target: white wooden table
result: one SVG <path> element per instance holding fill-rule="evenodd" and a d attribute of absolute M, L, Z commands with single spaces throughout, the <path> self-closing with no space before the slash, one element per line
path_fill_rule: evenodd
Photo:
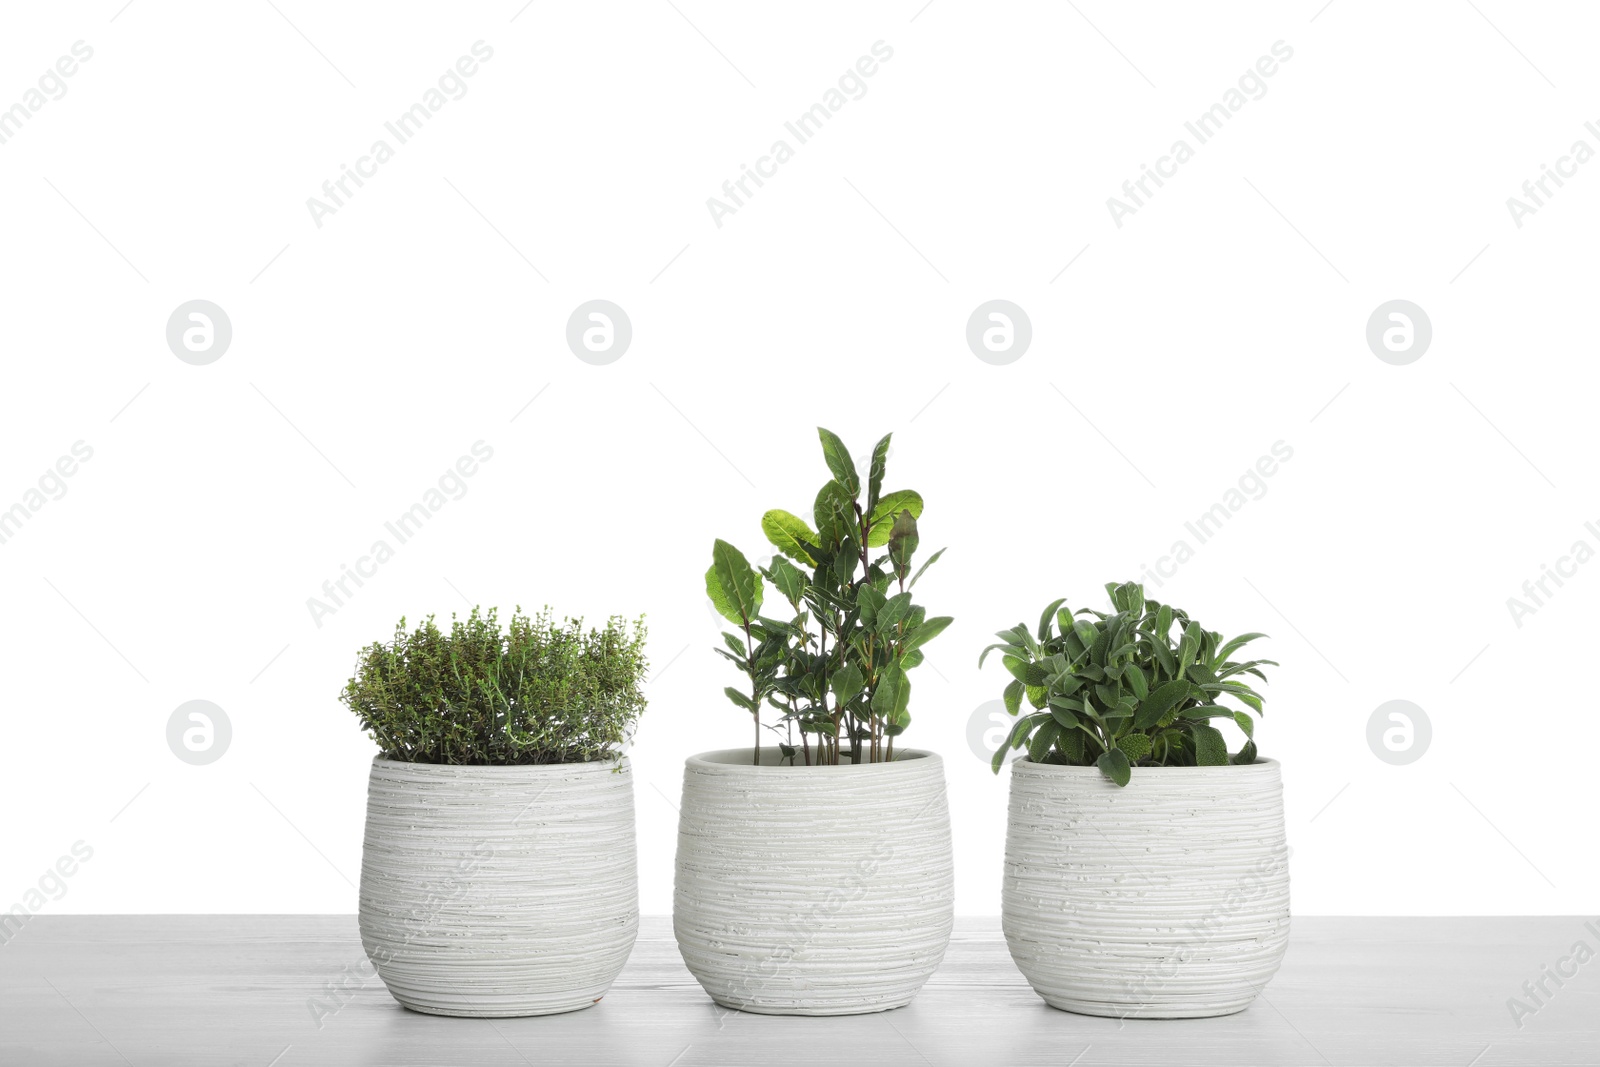
<path fill-rule="evenodd" d="M 893 1065 L 1042 1064 L 1083 1067 L 1108 1064 L 1310 1065 L 1314 1067 L 1600 1065 L 1600 957 L 1557 986 L 1546 979 L 1551 996 L 1518 1028 L 1506 1004 L 1581 939 L 1600 949 L 1579 918 L 1299 918 L 1283 970 L 1253 1007 L 1233 1017 L 1194 1021 L 1119 1021 L 1071 1015 L 1045 1007 L 1014 970 L 994 919 L 961 920 L 944 965 L 910 1007 L 887 1013 L 830 1019 L 763 1017 L 716 1009 L 682 966 L 665 918 L 648 918 L 631 961 L 608 996 L 593 1009 L 559 1016 L 488 1021 L 429 1017 L 400 1009 L 375 977 L 364 978 L 354 916 L 38 916 L 0 949 L 0 1064 L 10 1067 L 133 1065 L 137 1067 L 485 1064 L 622 1064 L 649 1067 L 812 1063 Z M 329 997 L 329 983 L 348 985 L 342 996 Z"/>

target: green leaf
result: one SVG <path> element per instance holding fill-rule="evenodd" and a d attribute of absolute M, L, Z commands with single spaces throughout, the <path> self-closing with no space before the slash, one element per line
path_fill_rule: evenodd
<path fill-rule="evenodd" d="M 881 675 L 872 699 L 872 711 L 875 716 L 886 721 L 890 721 L 907 710 L 910 693 L 910 683 L 904 670 L 898 664 L 891 664 Z"/>
<path fill-rule="evenodd" d="M 1145 730 L 1158 724 L 1174 706 L 1189 695 L 1189 682 L 1180 678 L 1167 682 L 1153 691 L 1139 703 L 1133 722 L 1133 729 L 1138 730 Z"/>
<path fill-rule="evenodd" d="M 1119 748 L 1111 748 L 1100 755 L 1096 761 L 1096 765 L 1106 777 L 1120 787 L 1126 787 L 1131 777 L 1131 768 L 1127 757 Z"/>
<path fill-rule="evenodd" d="M 852 662 L 830 676 L 829 683 L 836 696 L 838 706 L 843 707 L 860 694 L 866 684 L 861 671 L 856 663 Z"/>
<path fill-rule="evenodd" d="M 842 587 L 851 584 L 855 570 L 859 562 L 859 547 L 855 538 L 847 534 L 839 543 L 839 550 L 833 559 L 832 570 Z"/>
<path fill-rule="evenodd" d="M 1053 746 L 1060 731 L 1060 725 L 1052 719 L 1040 725 L 1029 739 L 1027 745 L 1029 758 L 1035 762 L 1042 762 Z"/>
<path fill-rule="evenodd" d="M 1254 763 L 1257 758 L 1257 751 L 1255 743 L 1252 739 L 1246 743 L 1237 754 L 1232 757 L 1230 762 L 1237 765 L 1246 765 Z"/>
<path fill-rule="evenodd" d="M 1154 636 L 1164 643 L 1170 630 L 1172 621 L 1172 609 L 1166 605 L 1162 605 L 1157 612 L 1154 631 Z"/>
<path fill-rule="evenodd" d="M 1027 651 L 1011 643 L 995 643 L 986 647 L 980 655 L 979 667 L 982 667 L 988 654 L 997 649 L 1003 650 L 1015 657 L 1022 658 L 1027 656 Z M 871 621 L 863 618 L 864 623 Z"/>
<path fill-rule="evenodd" d="M 1002 746 L 1002 750 L 1015 749 L 1021 747 L 1029 733 L 1041 722 L 1049 717 L 1045 715 L 1032 715 L 1018 720 L 1013 727 L 1008 737 L 1006 744 Z"/>
<path fill-rule="evenodd" d="M 888 598 L 884 604 L 878 608 L 872 626 L 880 633 L 888 633 L 903 619 L 908 615 L 911 607 L 911 593 L 903 592 Z"/>
<path fill-rule="evenodd" d="M 1064 603 L 1066 598 L 1059 598 L 1050 604 L 1041 615 L 1037 630 L 1039 641 L 1045 641 L 1049 639 L 1050 625 L 1053 620 L 1057 609 Z"/>
<path fill-rule="evenodd" d="M 1079 730 L 1070 730 L 1061 732 L 1057 739 L 1057 747 L 1065 756 L 1069 764 L 1076 765 L 1083 765 L 1085 758 L 1085 735 Z"/>
<path fill-rule="evenodd" d="M 725 541 L 717 539 L 714 545 L 712 565 L 706 576 L 707 593 L 723 616 L 736 624 L 745 625 L 758 614 L 762 599 L 762 581 L 739 550 Z"/>
<path fill-rule="evenodd" d="M 818 546 L 825 549 L 835 548 L 856 530 L 853 498 L 842 484 L 834 479 L 826 483 L 819 491 L 814 501 L 813 516 L 817 524 Z"/>
<path fill-rule="evenodd" d="M 1136 665 L 1129 665 L 1123 669 L 1122 679 L 1126 682 L 1136 698 L 1141 701 L 1149 695 L 1148 681 L 1142 669 Z"/>
<path fill-rule="evenodd" d="M 1212 665 L 1216 666 L 1225 662 L 1231 654 L 1250 641 L 1269 636 L 1263 633 L 1252 632 L 1240 635 L 1230 640 L 1220 648 L 1212 658 Z"/>
<path fill-rule="evenodd" d="M 910 510 L 902 510 L 894 521 L 888 541 L 888 551 L 897 573 L 903 579 L 909 571 L 910 562 L 919 544 L 919 538 L 916 520 Z"/>
<path fill-rule="evenodd" d="M 731 687 L 725 687 L 725 694 L 737 705 L 745 710 L 753 712 L 757 709 L 749 696 Z"/>
<path fill-rule="evenodd" d="M 1179 673 L 1176 659 L 1171 650 L 1164 644 L 1158 643 L 1153 645 L 1151 650 L 1162 672 L 1170 676 L 1176 677 Z"/>
<path fill-rule="evenodd" d="M 863 585 L 858 590 L 856 599 L 860 620 L 864 625 L 871 626 L 875 625 L 877 615 L 887 601 L 884 594 L 871 585 Z"/>
<path fill-rule="evenodd" d="M 953 620 L 953 617 L 936 617 L 931 619 L 927 619 L 919 625 L 905 638 L 900 647 L 902 655 L 920 647 L 944 631 Z"/>
<path fill-rule="evenodd" d="M 1185 672 L 1193 661 L 1201 643 L 1203 631 L 1197 622 L 1190 622 L 1186 628 L 1179 643 L 1177 656 L 1179 667 L 1179 673 Z"/>
<path fill-rule="evenodd" d="M 801 570 L 785 558 L 776 557 L 767 573 L 784 598 L 798 610 L 802 600 L 807 581 L 806 577 Z"/>
<path fill-rule="evenodd" d="M 766 512 L 761 519 L 762 530 L 770 543 L 799 562 L 815 568 L 818 561 L 802 547 L 802 542 L 815 547 L 820 544 L 818 535 L 799 517 L 780 509 L 773 509 Z"/>
<path fill-rule="evenodd" d="M 1208 693 L 1227 693 L 1235 695 L 1260 696 L 1250 687 L 1241 682 L 1229 681 L 1209 681 L 1201 687 Z"/>
<path fill-rule="evenodd" d="M 1278 662 L 1269 660 L 1254 660 L 1228 664 L 1218 671 L 1216 676 L 1219 681 L 1241 673 L 1248 673 L 1266 681 L 1265 675 L 1257 668 L 1264 665 L 1279 666 Z"/>
<path fill-rule="evenodd" d="M 1079 721 L 1072 711 L 1063 706 L 1053 699 L 1048 706 L 1053 718 L 1058 725 L 1066 729 L 1073 729 L 1078 727 Z"/>
<path fill-rule="evenodd" d="M 1137 651 L 1137 646 L 1133 643 L 1125 643 L 1112 650 L 1107 657 L 1109 664 L 1115 664 L 1127 657 L 1131 658 L 1132 654 Z M 1122 664 L 1118 664 L 1119 668 Z"/>
<path fill-rule="evenodd" d="M 866 508 L 869 515 L 876 507 L 880 498 L 882 482 L 886 469 L 886 463 L 892 434 L 886 434 L 875 446 L 872 454 L 869 471 L 869 490 Z"/>
<path fill-rule="evenodd" d="M 919 494 L 910 490 L 902 490 L 888 493 L 877 504 L 868 515 L 870 527 L 868 542 L 869 547 L 880 547 L 888 543 L 895 522 L 901 511 L 910 510 L 914 518 L 920 518 L 923 511 L 923 501 Z"/>
<path fill-rule="evenodd" d="M 1014 717 L 1019 713 L 1024 684 L 1021 680 L 1014 680 L 1005 687 L 1003 698 L 1007 712 Z"/>
<path fill-rule="evenodd" d="M 1015 723 L 1006 739 L 997 749 L 990 763 L 996 774 L 1010 752 L 1023 747 L 1031 731 L 1038 725 L 1035 716 L 1022 718 Z"/>
<path fill-rule="evenodd" d="M 1234 712 L 1230 709 L 1220 705 L 1208 704 L 1202 704 L 1185 709 L 1178 714 L 1178 718 L 1184 720 L 1207 720 L 1213 718 L 1233 718 Z"/>
<path fill-rule="evenodd" d="M 913 588 L 924 572 L 936 561 L 940 558 L 946 549 L 942 548 L 932 554 L 920 567 L 907 584 L 907 589 Z"/>
<path fill-rule="evenodd" d="M 1020 623 L 1008 631 L 997 632 L 996 636 L 1009 641 L 1019 647 L 1028 649 L 1032 653 L 1040 651 L 1038 643 L 1031 634 L 1025 624 Z"/>
<path fill-rule="evenodd" d="M 1100 636 L 1100 629 L 1086 619 L 1074 619 L 1073 624 L 1074 632 L 1086 648 L 1092 648 Z"/>
<path fill-rule="evenodd" d="M 1228 754 L 1225 740 L 1216 728 L 1197 722 L 1189 725 L 1189 730 L 1194 739 L 1196 750 L 1196 765 L 1201 766 L 1220 766 L 1228 764 Z"/>
<path fill-rule="evenodd" d="M 1201 687 L 1206 694 L 1220 694 L 1225 693 L 1233 696 L 1242 703 L 1258 713 L 1262 713 L 1262 698 L 1254 690 L 1235 682 L 1222 682 L 1205 685 Z"/>
<path fill-rule="evenodd" d="M 1253 735 L 1254 719 L 1248 714 L 1244 712 L 1234 712 L 1233 717 L 1236 723 L 1245 734 L 1248 739 L 1253 739 Z"/>
<path fill-rule="evenodd" d="M 737 609 L 725 594 L 716 574 L 716 567 L 714 562 L 705 575 L 705 585 L 706 593 L 719 615 L 736 625 L 742 626 L 745 620 L 741 618 Z"/>
<path fill-rule="evenodd" d="M 860 491 L 860 480 L 852 457 L 840 438 L 831 431 L 818 426 L 818 432 L 826 462 L 835 479 L 852 499 L 858 496 Z"/>

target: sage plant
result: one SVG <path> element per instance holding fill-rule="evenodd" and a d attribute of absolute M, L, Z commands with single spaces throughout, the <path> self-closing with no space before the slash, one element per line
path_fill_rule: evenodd
<path fill-rule="evenodd" d="M 1009 715 L 1019 716 L 1024 698 L 1034 711 L 1018 718 L 1007 740 L 995 754 L 992 765 L 997 774 L 1009 750 L 1024 748 L 1035 762 L 1098 767 L 1115 785 L 1127 786 L 1134 766 L 1212 766 L 1253 763 L 1257 757 L 1252 714 L 1220 703 L 1223 698 L 1235 700 L 1257 714 L 1263 714 L 1262 697 L 1243 680 L 1245 675 L 1267 680 L 1260 667 L 1277 664 L 1270 660 L 1231 661 L 1233 653 L 1264 634 L 1248 633 L 1224 642 L 1222 634 L 1208 631 L 1181 610 L 1145 598 L 1141 584 L 1107 584 L 1113 612 L 1084 609 L 1072 613 L 1059 598 L 1043 611 L 1035 635 L 1023 624 L 996 634 L 1001 640 L 981 653 L 978 666 L 996 649 L 1013 678 L 1002 695 Z M 1241 749 L 1230 757 L 1224 736 L 1211 722 L 1220 719 L 1232 722 L 1246 737 Z"/>

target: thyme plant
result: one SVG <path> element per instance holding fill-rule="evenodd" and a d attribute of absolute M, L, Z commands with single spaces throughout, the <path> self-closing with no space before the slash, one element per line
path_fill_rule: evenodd
<path fill-rule="evenodd" d="M 466 765 L 550 764 L 617 759 L 646 705 L 641 686 L 647 665 L 644 649 L 646 630 L 642 617 L 630 629 L 619 616 L 610 618 L 603 629 L 583 630 L 581 619 L 555 623 L 547 608 L 532 620 L 518 608 L 503 632 L 493 607 L 484 615 L 475 607 L 465 620 L 453 617 L 449 632 L 440 630 L 431 616 L 409 634 L 402 617 L 390 643 L 375 643 L 360 652 L 355 673 L 340 696 L 389 759 L 403 762 Z"/>
<path fill-rule="evenodd" d="M 705 587 L 718 612 L 738 629 L 723 635 L 725 647 L 715 650 L 746 674 L 745 685 L 724 689 L 733 704 L 752 716 L 755 741 L 751 762 L 760 764 L 763 727 L 781 735 L 781 759 L 819 765 L 893 761 L 895 738 L 909 726 L 910 671 L 923 661 L 922 647 L 950 625 L 950 617 L 927 618 L 924 608 L 913 603 L 911 588 L 943 551 L 933 553 L 913 574 L 912 563 L 918 548 L 923 499 L 912 490 L 881 492 L 891 437 L 886 434 L 874 448 L 865 483 L 838 435 L 819 427 L 823 456 L 832 476 L 816 495 L 812 512 L 816 530 L 789 511 L 769 510 L 761 519 L 763 532 L 780 553 L 767 568 L 753 568 L 737 547 L 717 539 Z M 779 592 L 778 618 L 762 614 L 767 581 Z M 768 707 L 777 711 L 775 723 L 764 724 L 761 717 Z"/>
<path fill-rule="evenodd" d="M 1145 598 L 1141 584 L 1107 584 L 1114 611 L 1107 613 L 1085 608 L 1071 613 L 1060 598 L 1044 609 L 1035 635 L 1023 624 L 997 634 L 1001 640 L 982 651 L 979 666 L 997 648 L 1013 679 L 1003 692 L 1007 712 L 1018 717 L 1024 697 L 1034 711 L 1018 718 L 1007 740 L 996 753 L 992 765 L 997 774 L 1008 751 L 1025 747 L 1035 762 L 1098 767 L 1115 785 L 1127 786 L 1134 766 L 1204 766 L 1253 763 L 1257 757 L 1252 715 L 1219 703 L 1226 697 L 1262 715 L 1262 697 L 1243 680 L 1246 675 L 1265 680 L 1261 666 L 1278 664 L 1269 660 L 1232 661 L 1229 657 L 1262 633 L 1248 633 L 1224 642 L 1220 633 L 1207 631 L 1181 610 Z M 1245 744 L 1230 758 L 1224 737 L 1211 721 L 1228 719 L 1244 733 Z"/>

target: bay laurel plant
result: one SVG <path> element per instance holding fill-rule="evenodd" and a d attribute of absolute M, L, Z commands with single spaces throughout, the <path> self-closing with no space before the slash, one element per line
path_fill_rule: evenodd
<path fill-rule="evenodd" d="M 364 648 L 341 698 L 380 747 L 383 757 L 401 762 L 464 765 L 548 764 L 616 760 L 632 734 L 646 704 L 641 686 L 647 667 L 644 649 L 646 630 L 642 617 L 630 628 L 619 616 L 610 618 L 603 629 L 584 630 L 579 618 L 557 623 L 546 609 L 531 619 L 518 608 L 503 631 L 494 608 L 482 614 L 476 606 L 465 620 L 453 616 L 449 631 L 440 630 L 431 616 L 409 633 L 402 617 L 391 641 Z"/>
<path fill-rule="evenodd" d="M 752 717 L 755 741 L 751 762 L 760 764 L 763 728 L 779 734 L 780 762 L 826 765 L 893 761 L 895 738 L 909 726 L 910 671 L 923 661 L 922 647 L 950 625 L 950 617 L 930 617 L 913 601 L 911 589 L 943 551 L 935 552 L 913 573 L 924 501 L 912 490 L 882 491 L 891 436 L 886 435 L 875 445 L 865 481 L 838 435 L 819 427 L 823 456 L 831 476 L 815 496 L 812 513 L 816 528 L 786 510 L 769 510 L 761 519 L 762 530 L 778 552 L 768 567 L 754 568 L 733 544 L 716 539 L 706 579 L 706 592 L 719 613 L 737 628 L 717 651 L 746 674 L 745 684 L 724 689 L 733 704 Z M 766 594 L 766 582 L 777 591 L 776 607 Z"/>
<path fill-rule="evenodd" d="M 1206 630 L 1185 612 L 1145 597 L 1141 584 L 1107 584 L 1113 612 L 1084 609 L 1072 613 L 1060 599 L 1045 608 L 1035 634 L 1023 624 L 996 634 L 1001 640 L 980 654 L 979 666 L 997 649 L 1013 678 L 1004 691 L 1005 709 L 1018 720 L 992 761 L 997 774 L 1009 750 L 1024 748 L 1035 762 L 1097 767 L 1118 786 L 1127 786 L 1134 767 L 1250 764 L 1257 758 L 1252 714 L 1263 714 L 1262 697 L 1247 684 L 1246 675 L 1266 681 L 1262 666 L 1278 664 L 1269 660 L 1234 661 L 1230 657 L 1263 634 L 1249 633 L 1225 641 L 1221 634 Z M 1244 744 L 1232 757 L 1214 720 L 1226 720 L 1244 733 Z M 1224 705 L 1224 699 L 1239 702 L 1247 711 Z M 1022 715 L 1023 700 L 1034 710 Z"/>

